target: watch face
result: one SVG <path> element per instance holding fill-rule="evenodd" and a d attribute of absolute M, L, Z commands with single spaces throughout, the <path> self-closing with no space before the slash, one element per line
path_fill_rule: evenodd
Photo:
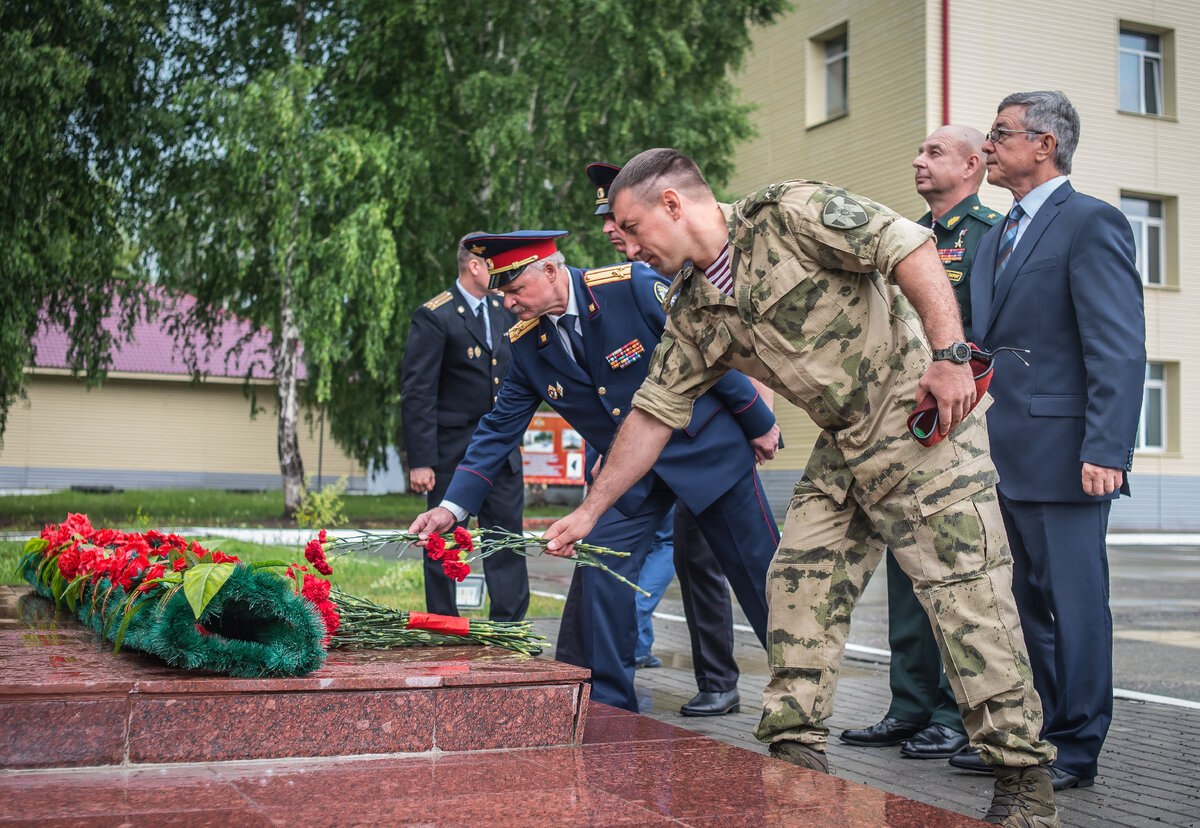
<path fill-rule="evenodd" d="M 971 354 L 969 345 L 963 342 L 955 342 L 950 346 L 951 356 L 952 360 L 957 363 L 962 364 L 969 362 Z"/>

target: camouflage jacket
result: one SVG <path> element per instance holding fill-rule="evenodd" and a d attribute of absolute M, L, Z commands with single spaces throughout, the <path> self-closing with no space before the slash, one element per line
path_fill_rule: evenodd
<path fill-rule="evenodd" d="M 918 315 L 889 277 L 897 263 L 933 236 L 931 232 L 874 202 L 820 182 L 791 181 L 775 184 L 732 205 L 722 205 L 730 231 L 733 296 L 726 296 L 688 265 L 676 277 L 663 304 L 669 306 L 667 331 L 654 353 L 646 380 L 632 402 L 674 428 L 688 422 L 692 401 L 732 368 L 759 379 L 810 415 L 835 441 L 860 484 L 884 486 L 903 475 L 902 469 L 922 449 L 906 432 L 905 419 L 915 404 L 917 385 L 932 359 Z"/>

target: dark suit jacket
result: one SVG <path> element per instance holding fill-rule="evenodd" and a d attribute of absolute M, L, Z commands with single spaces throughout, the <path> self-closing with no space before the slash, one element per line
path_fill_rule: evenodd
<path fill-rule="evenodd" d="M 645 377 L 650 358 L 663 332 L 666 317 L 661 305 L 668 281 L 640 262 L 583 272 L 570 267 L 582 329 L 587 365 L 581 368 L 568 356 L 551 321 L 545 316 L 517 326 L 511 331 L 513 360 L 495 408 L 480 424 L 444 498 L 474 513 L 486 493 L 500 460 L 521 442 L 531 417 L 545 400 L 597 451 L 607 454 L 618 426 L 631 409 L 630 401 Z M 685 429 L 676 430 L 653 468 L 693 513 L 704 511 L 755 466 L 748 440 L 763 435 L 774 423 L 774 416 L 745 376 L 731 371 L 693 405 L 693 418 Z M 618 500 L 616 509 L 631 515 L 650 493 L 654 475 L 647 475 Z M 639 349 L 632 361 L 620 357 Z"/>
<path fill-rule="evenodd" d="M 486 296 L 493 346 L 489 351 L 484 331 L 456 284 L 416 309 L 413 316 L 402 365 L 402 424 L 410 468 L 432 467 L 438 476 L 450 475 L 463 457 L 478 421 L 491 410 L 510 363 L 510 344 L 505 332 L 517 320 L 496 297 Z M 507 457 L 511 471 L 516 472 L 521 468 L 520 452 L 514 449 Z"/>
<path fill-rule="evenodd" d="M 980 244 L 971 275 L 971 296 L 976 342 L 986 349 L 1004 345 L 1030 349 L 1028 368 L 1009 355 L 999 355 L 990 389 L 995 401 L 987 413 L 993 459 L 1000 475 L 999 488 L 1010 499 L 1045 502 L 1084 502 L 1118 497 L 1087 497 L 1081 486 L 1081 463 L 1130 470 L 1142 400 L 1145 371 L 1145 336 L 1141 278 L 1135 267 L 1135 251 L 1130 224 L 1114 206 L 1078 192 L 1067 181 L 1051 194 L 1023 234 L 998 284 L 994 284 L 996 254 L 1006 221 L 996 224 Z"/>

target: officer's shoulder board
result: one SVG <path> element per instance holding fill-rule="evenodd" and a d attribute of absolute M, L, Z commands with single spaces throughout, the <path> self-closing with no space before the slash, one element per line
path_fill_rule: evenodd
<path fill-rule="evenodd" d="M 450 291 L 446 290 L 426 302 L 423 306 L 429 310 L 435 310 L 439 307 L 450 301 L 453 297 Z"/>
<path fill-rule="evenodd" d="M 1004 215 L 983 205 L 974 205 L 970 213 L 973 217 L 991 226 L 997 224 Z"/>
<path fill-rule="evenodd" d="M 743 212 L 747 215 L 752 215 L 765 205 L 777 203 L 790 188 L 794 182 L 788 181 L 774 184 L 752 194 L 745 199 L 743 205 Z"/>
<path fill-rule="evenodd" d="M 592 287 L 630 279 L 632 274 L 632 262 L 625 263 L 589 270 L 583 274 L 583 279 L 586 285 Z"/>
<path fill-rule="evenodd" d="M 508 330 L 507 335 L 511 343 L 514 342 L 538 325 L 539 321 L 538 316 L 531 319 L 519 322 Z"/>

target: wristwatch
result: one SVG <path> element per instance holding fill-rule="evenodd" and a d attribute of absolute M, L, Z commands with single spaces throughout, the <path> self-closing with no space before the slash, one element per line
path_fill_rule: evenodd
<path fill-rule="evenodd" d="M 933 350 L 932 355 L 933 360 L 949 360 L 957 364 L 965 364 L 969 362 L 971 357 L 971 350 L 969 345 L 962 341 L 952 342 L 948 348 Z"/>

